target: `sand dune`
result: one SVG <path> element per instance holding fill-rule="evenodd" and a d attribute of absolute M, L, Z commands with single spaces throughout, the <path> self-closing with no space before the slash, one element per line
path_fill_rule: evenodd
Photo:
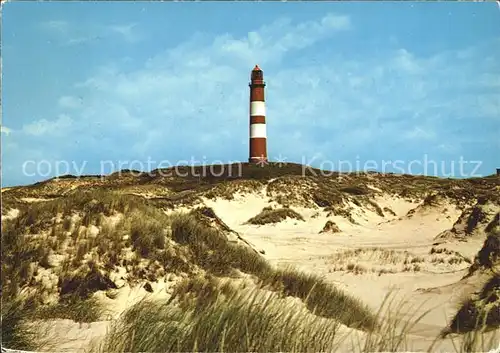
<path fill-rule="evenodd" d="M 410 332 L 410 345 L 416 350 L 425 350 L 449 323 L 461 301 L 480 289 L 486 278 L 481 273 L 464 279 L 485 239 L 485 229 L 490 227 L 500 209 L 497 199 L 482 200 L 473 195 L 469 200 L 463 199 L 458 189 L 441 193 L 422 191 L 418 188 L 402 191 L 403 196 L 391 191 L 398 182 L 370 176 L 355 187 L 332 184 L 301 178 L 272 178 L 262 181 L 233 181 L 216 185 L 211 189 L 177 191 L 163 185 L 149 185 L 133 186 L 133 180 L 117 187 L 120 192 L 156 202 L 165 215 L 171 215 L 199 210 L 209 226 L 219 229 L 226 237 L 228 242 L 239 243 L 252 248 L 277 268 L 292 266 L 305 272 L 320 275 L 333 284 L 360 299 L 375 311 L 379 308 L 388 294 L 396 291 L 398 298 L 407 298 L 408 314 L 402 319 L 411 320 L 410 316 L 430 311 Z M 111 321 L 146 296 L 168 301 L 177 283 L 187 276 L 165 273 L 146 279 L 130 271 L 130 266 L 116 265 L 109 277 L 115 288 L 97 291 L 94 295 L 108 310 L 105 320 L 84 324 L 59 319 L 47 321 L 50 333 L 57 336 L 58 352 L 82 351 L 102 338 Z M 4 220 L 13 220 L 20 215 L 19 209 L 30 203 L 42 204 L 55 198 L 53 193 L 60 192 L 70 197 L 83 188 L 110 184 L 90 178 L 79 184 L 73 178 L 41 184 L 35 192 L 15 188 L 4 191 L 12 207 L 2 210 Z M 99 239 L 103 230 L 103 224 L 81 228 L 80 233 Z M 102 220 L 112 228 L 124 220 L 123 214 L 116 213 Z M 452 341 L 447 338 L 434 347 L 435 351 L 454 351 Z M 73 214 L 71 222 L 81 221 L 84 214 Z M 258 222 L 249 221 L 264 212 L 268 214 Z M 48 279 L 53 269 L 40 271 L 39 279 L 45 272 Z M 352 183 L 354 179 L 349 175 L 344 181 Z M 151 266 L 144 262 L 137 268 Z M 119 184 L 122 179 L 112 179 Z M 76 231 L 70 227 L 68 234 Z M 58 301 L 54 293 L 52 299 Z"/>

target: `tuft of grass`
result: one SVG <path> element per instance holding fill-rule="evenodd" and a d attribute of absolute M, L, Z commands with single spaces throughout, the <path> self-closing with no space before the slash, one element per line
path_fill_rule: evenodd
<path fill-rule="evenodd" d="M 19 297 L 6 299 L 2 297 L 1 324 L 0 323 L 2 350 L 4 348 L 29 351 L 38 351 L 50 349 L 54 344 L 53 337 L 41 331 L 37 324 L 32 321 L 35 317 L 37 306 L 36 301 L 33 297 L 29 297 L 17 296 Z"/>
<path fill-rule="evenodd" d="M 458 343 L 456 338 L 452 338 L 452 342 L 455 352 L 465 353 L 474 352 L 493 352 L 498 349 L 498 345 L 500 341 L 500 334 L 499 330 L 486 332 L 483 327 L 473 331 L 465 333 L 460 338 L 459 336 Z"/>
<path fill-rule="evenodd" d="M 472 275 L 476 271 L 480 269 L 492 269 L 495 265 L 500 259 L 500 231 L 489 234 L 484 242 L 482 247 L 477 254 L 472 265 L 469 269 L 468 276 Z"/>
<path fill-rule="evenodd" d="M 477 297 L 469 298 L 464 301 L 450 323 L 448 329 L 447 333 L 468 333 L 483 329 L 498 329 L 500 326 L 500 274 L 494 274 L 485 284 Z"/>
<path fill-rule="evenodd" d="M 389 214 L 393 216 L 397 216 L 395 212 L 390 208 L 389 207 L 385 207 L 384 206 L 383 211 L 388 213 Z"/>
<path fill-rule="evenodd" d="M 16 222 L 2 222 L 2 231 L 1 235 L 2 243 L 1 249 L 2 265 L 1 277 L 2 285 L 2 294 L 4 299 L 17 296 L 22 288 L 28 284 L 31 278 L 30 272 L 28 269 L 31 263 L 36 262 L 45 257 L 49 249 L 41 244 L 35 242 L 28 236 L 22 233 L 21 229 L 16 226 Z"/>
<path fill-rule="evenodd" d="M 25 301 L 20 298 L 8 302 L 2 301 L 2 308 L 1 330 L 2 334 L 2 346 L 10 349 L 27 350 L 35 350 L 38 348 L 36 342 L 36 331 L 31 327 L 25 325 L 25 321 L 30 311 Z"/>
<path fill-rule="evenodd" d="M 152 351 L 173 352 L 186 351 L 197 352 L 222 352 L 226 351 L 255 352 L 302 351 L 334 351 L 337 343 L 338 323 L 308 314 L 292 303 L 279 298 L 276 294 L 258 290 L 248 291 L 237 289 L 224 294 L 220 284 L 209 288 L 214 299 L 210 302 L 196 301 L 185 301 L 182 309 L 172 303 L 144 301 L 129 309 L 112 329 L 101 346 L 99 351 L 130 352 Z"/>
<path fill-rule="evenodd" d="M 372 328 L 374 317 L 369 308 L 359 300 L 345 293 L 324 280 L 323 278 L 316 275 L 304 273 L 290 267 L 276 270 L 270 277 L 262 279 L 262 285 L 269 285 L 273 288 L 277 289 L 286 296 L 296 297 L 301 299 L 309 310 L 316 315 L 337 320 L 342 323 L 350 327 L 365 329 Z"/>
<path fill-rule="evenodd" d="M 231 269 L 238 269 L 246 273 L 256 275 L 260 280 L 262 286 L 269 286 L 285 295 L 300 298 L 312 312 L 318 315 L 330 318 L 335 318 L 346 325 L 356 327 L 366 327 L 370 325 L 371 316 L 369 310 L 359 301 L 333 286 L 320 277 L 303 273 L 291 268 L 276 270 L 257 252 L 248 247 L 228 242 L 214 229 L 208 228 L 202 225 L 189 215 L 177 215 L 172 222 L 172 237 L 176 242 L 188 246 L 192 253 L 193 261 L 203 269 L 217 275 L 229 275 Z"/>
<path fill-rule="evenodd" d="M 35 315 L 36 318 L 44 320 L 53 319 L 69 319 L 79 323 L 88 323 L 97 321 L 102 318 L 105 312 L 100 302 L 94 297 L 83 299 L 74 295 L 67 295 L 69 296 L 62 297 L 57 304 L 53 304 L 39 308 Z"/>
<path fill-rule="evenodd" d="M 256 275 L 260 277 L 273 270 L 267 262 L 259 253 L 246 246 L 238 244 L 230 243 L 215 229 L 205 226 L 190 215 L 178 215 L 173 217 L 171 227 L 173 240 L 182 245 L 187 245 L 191 252 L 193 261 L 202 268 L 213 273 L 220 275 L 228 274 L 233 269 L 238 269 L 244 272 Z"/>
<path fill-rule="evenodd" d="M 356 275 L 362 274 L 366 272 L 367 272 L 367 268 L 362 265 L 354 263 L 349 263 L 346 268 L 347 272 L 351 272 Z"/>
<path fill-rule="evenodd" d="M 353 195 L 366 195 L 370 193 L 370 190 L 362 186 L 347 186 L 345 187 L 340 188 L 340 189 L 341 192 Z"/>
<path fill-rule="evenodd" d="M 298 213 L 290 208 L 286 208 L 274 209 L 264 208 L 258 215 L 249 219 L 246 223 L 250 224 L 259 225 L 278 223 L 288 218 L 304 221 L 304 218 Z"/>
<path fill-rule="evenodd" d="M 130 217 L 130 237 L 134 249 L 143 257 L 147 257 L 158 249 L 163 250 L 166 246 L 166 231 L 168 227 L 168 224 L 166 220 L 163 222 L 155 218 L 145 217 L 142 213 L 134 212 Z"/>
<path fill-rule="evenodd" d="M 467 220 L 466 227 L 466 234 L 471 234 L 476 228 L 478 224 L 486 219 L 486 215 L 481 205 L 475 205 L 472 209 L 472 210 Z"/>
<path fill-rule="evenodd" d="M 190 306 L 194 307 L 197 310 L 201 310 L 214 303 L 221 296 L 228 296 L 236 294 L 236 287 L 228 280 L 224 281 L 210 274 L 206 274 L 204 275 L 198 275 L 194 277 L 185 279 L 178 283 L 177 283 L 171 296 L 168 302 L 178 301 L 181 308 L 186 309 Z M 244 289 L 243 284 L 240 289 Z"/>
<path fill-rule="evenodd" d="M 323 228 L 319 233 L 337 233 L 341 232 L 341 231 L 337 224 L 334 222 L 330 220 L 328 220 L 325 224 Z"/>
<path fill-rule="evenodd" d="M 500 225 L 500 213 L 496 213 L 492 220 L 490 222 L 485 228 L 485 232 L 488 233 L 492 233 L 499 229 Z"/>
<path fill-rule="evenodd" d="M 87 299 L 91 297 L 93 293 L 101 290 L 104 291 L 110 289 L 116 289 L 116 286 L 94 263 L 90 262 L 87 268 L 83 268 L 75 274 L 62 273 L 59 279 L 58 287 L 60 296 L 77 296 L 83 299 Z"/>
<path fill-rule="evenodd" d="M 333 206 L 329 207 L 324 208 L 326 209 L 324 210 L 328 212 L 328 217 L 332 215 L 335 216 L 340 216 L 345 218 L 348 220 L 353 224 L 358 224 L 353 217 L 351 213 L 351 208 L 347 208 L 347 209 L 337 206 Z"/>
<path fill-rule="evenodd" d="M 381 217 L 385 217 L 384 213 L 381 207 L 374 201 L 370 199 L 367 199 L 367 203 L 372 207 L 374 208 L 376 213 Z"/>
<path fill-rule="evenodd" d="M 369 332 L 349 331 L 341 333 L 338 322 L 312 314 L 298 304 L 265 290 L 233 285 L 226 281 L 210 276 L 185 280 L 177 285 L 175 297 L 167 302 L 148 300 L 143 300 L 127 310 L 112 326 L 110 331 L 100 346 L 94 348 L 94 352 L 139 352 L 150 351 L 177 352 L 182 351 L 199 352 L 221 352 L 228 351 L 251 352 L 315 352 L 319 351 L 338 352 L 346 351 L 357 352 L 395 352 L 412 350 L 409 339 L 416 326 L 429 312 L 412 305 L 404 298 L 399 299 L 395 292 L 388 294 L 377 312 Z M 494 347 L 495 337 L 485 340 L 482 332 L 477 331 L 468 335 L 464 335 L 455 347 L 456 352 L 486 351 Z M 427 351 L 433 351 L 434 344 L 441 340 L 437 337 Z M 351 349 L 344 345 L 350 337 Z"/>

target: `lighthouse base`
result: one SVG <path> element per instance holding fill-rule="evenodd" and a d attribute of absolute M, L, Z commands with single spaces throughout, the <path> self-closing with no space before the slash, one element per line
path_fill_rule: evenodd
<path fill-rule="evenodd" d="M 265 157 L 252 157 L 247 161 L 251 164 L 259 164 L 263 163 L 267 164 L 268 163 L 268 159 Z"/>

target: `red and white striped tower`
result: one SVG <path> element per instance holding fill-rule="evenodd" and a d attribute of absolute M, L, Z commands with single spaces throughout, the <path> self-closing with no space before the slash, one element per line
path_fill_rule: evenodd
<path fill-rule="evenodd" d="M 265 107 L 264 90 L 265 84 L 263 80 L 263 72 L 257 64 L 251 73 L 250 92 L 250 130 L 249 153 L 249 163 L 267 162 L 266 122 L 265 120 L 266 112 Z"/>

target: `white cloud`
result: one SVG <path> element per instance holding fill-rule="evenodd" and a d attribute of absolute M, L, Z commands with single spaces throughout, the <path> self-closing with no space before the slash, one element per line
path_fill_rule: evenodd
<path fill-rule="evenodd" d="M 468 90 L 472 84 L 484 88 L 486 82 L 495 82 L 495 76 L 476 75 L 477 71 L 468 58 L 460 61 L 458 52 L 450 51 L 427 57 L 419 57 L 405 48 L 391 52 L 385 57 L 366 57 L 355 61 L 339 56 L 298 69 L 285 60 L 294 52 L 309 50 L 315 44 L 339 32 L 353 28 L 349 17 L 341 15 L 327 15 L 316 21 L 297 23 L 282 19 L 257 29 L 240 38 L 224 35 L 214 38 L 198 35 L 176 47 L 157 55 L 135 71 L 121 72 L 118 66 L 103 67 L 92 77 L 76 86 L 80 90 L 91 89 L 92 93 L 83 110 L 83 120 L 123 130 L 152 131 L 156 133 L 144 133 L 145 148 L 139 141 L 132 147 L 140 153 L 152 153 L 162 147 L 164 139 L 198 141 L 191 147 L 213 151 L 224 151 L 228 145 L 239 145 L 247 140 L 248 88 L 249 71 L 257 63 L 263 67 L 267 82 L 268 132 L 270 145 L 283 152 L 306 153 L 320 153 L 319 149 L 339 153 L 357 150 L 372 143 L 403 144 L 405 139 L 432 140 L 438 136 L 436 124 L 454 114 L 480 114 L 487 109 L 491 115 L 498 106 L 490 95 L 482 94 L 482 109 L 478 111 L 477 102 L 464 99 L 464 93 L 448 94 L 450 90 Z M 302 132 L 300 138 L 291 138 L 298 131 Z M 478 55 L 475 65 L 479 65 L 483 59 Z"/>
<path fill-rule="evenodd" d="M 37 136 L 50 135 L 61 135 L 66 133 L 68 128 L 72 125 L 73 121 L 69 116 L 62 114 L 55 120 L 51 120 L 41 119 L 30 124 L 24 125 L 22 129 L 23 132 L 29 135 Z"/>
<path fill-rule="evenodd" d="M 24 127 L 24 133 L 40 136 L 50 135 L 75 140 L 69 130 L 78 131 L 81 145 L 96 145 L 94 153 L 116 155 L 147 157 L 153 155 L 189 157 L 193 154 L 245 159 L 247 151 L 248 127 L 248 83 L 250 71 L 257 62 L 263 68 L 267 84 L 268 140 L 271 159 L 281 152 L 290 159 L 300 160 L 299 156 L 320 156 L 344 158 L 362 152 L 369 154 L 381 150 L 402 153 L 403 149 L 427 148 L 450 153 L 459 153 L 463 136 L 455 136 L 447 127 L 452 125 L 448 119 L 464 116 L 493 117 L 498 107 L 493 93 L 471 94 L 470 89 L 498 89 L 498 77 L 488 68 L 495 64 L 475 49 L 470 49 L 466 59 L 460 59 L 460 52 L 452 51 L 425 57 L 419 56 L 404 48 L 354 60 L 340 54 L 308 65 L 296 65 L 288 59 L 300 52 L 306 55 L 324 40 L 354 28 L 348 16 L 331 14 L 317 20 L 298 23 L 283 18 L 238 37 L 226 34 L 211 38 L 200 34 L 174 48 L 161 52 L 134 70 L 121 71 L 119 61 L 101 68 L 58 100 L 61 113 L 70 108 L 73 119 L 64 116 L 52 121 L 40 120 Z M 107 29 L 123 37 L 138 30 L 132 24 Z M 481 135 L 477 139 L 489 139 Z"/>
<path fill-rule="evenodd" d="M 435 138 L 436 134 L 428 129 L 424 129 L 420 127 L 416 126 L 411 130 L 404 133 L 404 139 L 408 139 L 429 140 Z"/>
<path fill-rule="evenodd" d="M 93 35 L 95 36 L 81 36 L 70 38 L 62 44 L 66 46 L 70 46 L 79 45 L 102 39 L 102 37 L 98 35 Z"/>
<path fill-rule="evenodd" d="M 55 36 L 55 40 L 59 41 L 60 45 L 65 46 L 72 46 L 86 44 L 92 42 L 106 39 L 111 41 L 110 37 L 118 37 L 125 41 L 132 43 L 136 43 L 142 38 L 137 31 L 136 24 L 128 24 L 110 25 L 94 23 L 85 23 L 77 25 L 61 20 L 52 20 L 40 23 L 41 28 L 51 33 Z"/>
<path fill-rule="evenodd" d="M 63 96 L 59 98 L 58 105 L 62 108 L 75 109 L 82 106 L 83 102 L 83 100 L 81 97 L 79 98 L 72 96 Z"/>
<path fill-rule="evenodd" d="M 411 74 L 421 74 L 423 71 L 423 65 L 417 60 L 415 58 L 412 54 L 405 49 L 399 49 L 396 54 L 393 61 L 396 67 L 405 71 Z"/>
<path fill-rule="evenodd" d="M 249 32 L 245 37 L 235 38 L 229 34 L 221 35 L 212 39 L 200 34 L 195 35 L 191 40 L 180 45 L 149 60 L 145 68 L 160 69 L 171 68 L 172 62 L 177 66 L 185 63 L 182 67 L 201 65 L 205 67 L 217 65 L 221 67 L 230 65 L 234 68 L 243 69 L 255 65 L 257 60 L 263 66 L 279 62 L 288 53 L 306 48 L 337 33 L 351 29 L 352 27 L 349 17 L 344 15 L 329 14 L 318 20 L 299 23 L 293 23 L 289 18 L 281 18 L 254 31 Z"/>
<path fill-rule="evenodd" d="M 7 136 L 11 134 L 12 130 L 10 128 L 6 128 L 8 127 L 2 125 L 1 127 L 0 125 L 0 132 L 3 134 L 7 135 Z"/>
<path fill-rule="evenodd" d="M 70 25 L 67 21 L 59 20 L 52 20 L 50 21 L 46 21 L 41 23 L 42 28 L 52 31 L 63 33 L 67 31 L 69 29 Z"/>
<path fill-rule="evenodd" d="M 113 25 L 107 26 L 107 30 L 108 30 L 120 36 L 125 40 L 131 42 L 135 42 L 140 41 L 141 37 L 137 32 L 137 24 L 135 23 L 130 23 L 132 24 L 120 25 Z"/>
<path fill-rule="evenodd" d="M 455 145 L 446 143 L 442 143 L 437 146 L 438 149 L 446 153 L 455 153 L 458 149 L 459 148 Z"/>

